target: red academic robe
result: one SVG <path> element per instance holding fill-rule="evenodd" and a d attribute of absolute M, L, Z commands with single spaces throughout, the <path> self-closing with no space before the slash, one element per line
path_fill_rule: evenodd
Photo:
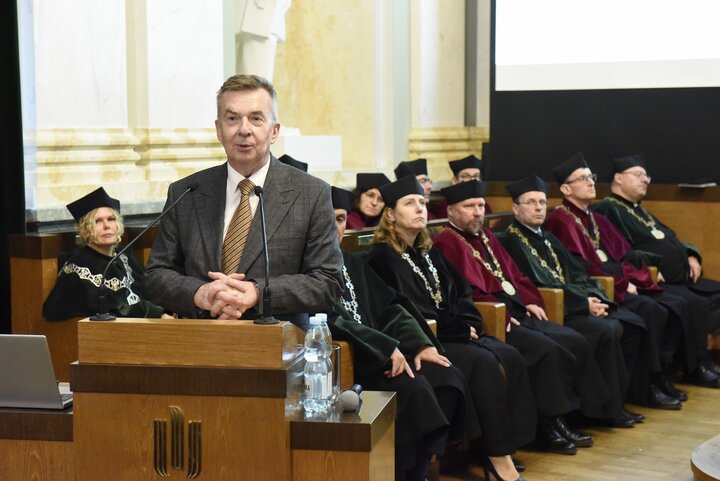
<path fill-rule="evenodd" d="M 458 236 L 462 236 L 471 245 L 490 263 L 481 237 L 464 232 L 452 226 L 445 228 L 433 238 L 433 243 L 472 286 L 472 296 L 474 301 L 505 302 L 498 298 L 496 294 L 504 292 L 500 282 L 485 266 L 474 257 L 472 252 Z M 488 239 L 490 248 L 492 249 L 501 267 L 506 280 L 513 284 L 516 289 L 521 305 L 535 304 L 544 308 L 543 300 L 537 288 L 528 277 L 521 272 L 512 258 L 489 228 L 482 228 Z M 506 309 L 506 323 L 510 321 L 511 309 Z"/>
<path fill-rule="evenodd" d="M 647 266 L 637 267 L 631 263 L 623 260 L 631 248 L 631 244 L 625 239 L 617 228 L 603 215 L 591 211 L 585 212 L 567 200 L 563 200 L 563 205 L 582 221 L 588 233 L 594 232 L 591 216 L 595 219 L 599 233 L 600 247 L 608 257 L 608 262 L 620 263 L 622 274 L 618 272 L 614 273 L 605 268 L 591 240 L 569 212 L 560 208 L 556 208 L 548 215 L 544 227 L 558 238 L 570 252 L 581 257 L 585 260 L 588 274 L 592 276 L 613 276 L 615 287 L 615 301 L 619 303 L 624 299 L 629 282 L 635 284 L 639 290 L 646 292 L 659 292 L 663 290 L 653 283 L 652 276 Z"/>

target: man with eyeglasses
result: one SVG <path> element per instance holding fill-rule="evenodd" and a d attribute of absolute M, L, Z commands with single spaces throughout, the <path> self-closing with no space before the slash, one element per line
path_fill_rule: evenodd
<path fill-rule="evenodd" d="M 651 181 L 645 167 L 645 161 L 642 155 L 632 155 L 615 159 L 613 163 L 612 195 L 594 206 L 593 210 L 607 217 L 619 230 L 635 250 L 645 252 L 648 261 L 658 266 L 659 272 L 658 278 L 666 292 L 682 297 L 687 300 L 693 327 L 702 334 L 690 338 L 697 339 L 695 351 L 700 354 L 694 359 L 690 357 L 692 353 L 687 353 L 684 368 L 687 380 L 696 384 L 711 387 L 720 387 L 720 368 L 712 360 L 707 352 L 708 342 L 706 334 L 716 332 L 720 329 L 720 282 L 702 277 L 701 257 L 697 248 L 678 239 L 674 232 L 651 214 L 641 205 Z M 686 330 L 685 337 L 690 337 Z"/>
<path fill-rule="evenodd" d="M 684 299 L 664 292 L 654 283 L 647 267 L 643 265 L 636 267 L 630 260 L 638 256 L 613 224 L 600 214 L 589 211 L 590 203 L 596 198 L 595 181 L 598 177 L 592 173 L 582 153 L 577 153 L 568 160 L 552 169 L 559 185 L 563 199 L 562 204 L 548 214 L 544 227 L 557 237 L 585 268 L 589 276 L 612 276 L 614 280 L 614 301 L 643 318 L 649 333 L 648 340 L 641 355 L 644 361 L 637 363 L 635 371 L 630 373 L 631 377 L 628 398 L 633 403 L 660 409 L 681 409 L 681 401 L 688 399 L 686 393 L 674 387 L 669 379 L 663 375 L 662 368 L 670 363 L 679 347 L 681 319 L 687 318 L 687 303 Z M 695 356 L 696 351 L 690 342 L 689 349 Z"/>
<path fill-rule="evenodd" d="M 635 314 L 613 303 L 598 284 L 587 275 L 584 269 L 557 238 L 543 229 L 547 208 L 547 185 L 538 177 L 533 175 L 505 185 L 513 200 L 514 221 L 499 237 L 503 245 L 520 269 L 536 286 L 562 289 L 564 294 L 564 325 L 572 328 L 584 335 L 590 342 L 609 394 L 607 409 L 610 425 L 617 427 L 630 427 L 645 418 L 625 410 L 623 405 L 628 387 L 628 370 L 632 371 L 636 362 L 642 362 L 638 355 L 641 348 L 646 342 L 645 321 Z"/>

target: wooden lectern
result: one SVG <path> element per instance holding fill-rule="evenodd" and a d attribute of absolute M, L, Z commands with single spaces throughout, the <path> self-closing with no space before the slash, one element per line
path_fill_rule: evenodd
<path fill-rule="evenodd" d="M 347 431 L 348 423 L 339 418 L 325 423 L 309 422 L 298 429 L 299 384 L 302 380 L 303 359 L 300 355 L 304 333 L 288 321 L 272 326 L 258 326 L 249 321 L 134 319 L 119 319 L 111 322 L 79 321 L 78 326 L 78 362 L 71 366 L 71 387 L 75 394 L 74 411 L 74 437 L 77 479 L 81 481 L 102 479 L 129 480 L 184 479 L 278 481 L 302 481 L 307 470 L 293 469 L 293 459 L 300 459 L 292 449 L 309 447 L 293 438 L 293 430 L 310 437 L 319 429 L 320 437 L 333 435 L 329 423 Z M 393 479 L 394 395 L 376 404 L 377 412 L 354 428 L 373 433 L 364 447 L 353 446 L 360 458 L 345 457 L 365 466 L 354 471 L 373 473 L 373 479 Z M 326 443 L 310 449 L 328 449 Z"/>

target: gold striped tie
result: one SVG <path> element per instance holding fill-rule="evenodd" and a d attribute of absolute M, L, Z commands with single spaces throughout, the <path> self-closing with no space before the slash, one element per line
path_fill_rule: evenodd
<path fill-rule="evenodd" d="M 244 249 L 252 220 L 252 215 L 249 200 L 250 193 L 254 191 L 255 185 L 248 179 L 244 179 L 239 184 L 239 188 L 241 192 L 241 197 L 240 202 L 231 219 L 223 244 L 221 264 L 223 272 L 228 275 L 236 272 Z"/>

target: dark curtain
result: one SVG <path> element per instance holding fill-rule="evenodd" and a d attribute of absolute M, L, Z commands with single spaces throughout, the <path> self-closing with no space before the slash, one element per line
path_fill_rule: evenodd
<path fill-rule="evenodd" d="M 10 291 L 10 268 L 8 242 L 10 233 L 23 233 L 25 229 L 24 213 L 25 209 L 24 188 L 23 147 L 21 112 L 18 32 L 16 2 L 13 0 L 0 3 L 0 65 L 3 73 L 0 77 L 0 210 L 0 293 L 0 332 L 10 332 L 11 320 Z"/>

